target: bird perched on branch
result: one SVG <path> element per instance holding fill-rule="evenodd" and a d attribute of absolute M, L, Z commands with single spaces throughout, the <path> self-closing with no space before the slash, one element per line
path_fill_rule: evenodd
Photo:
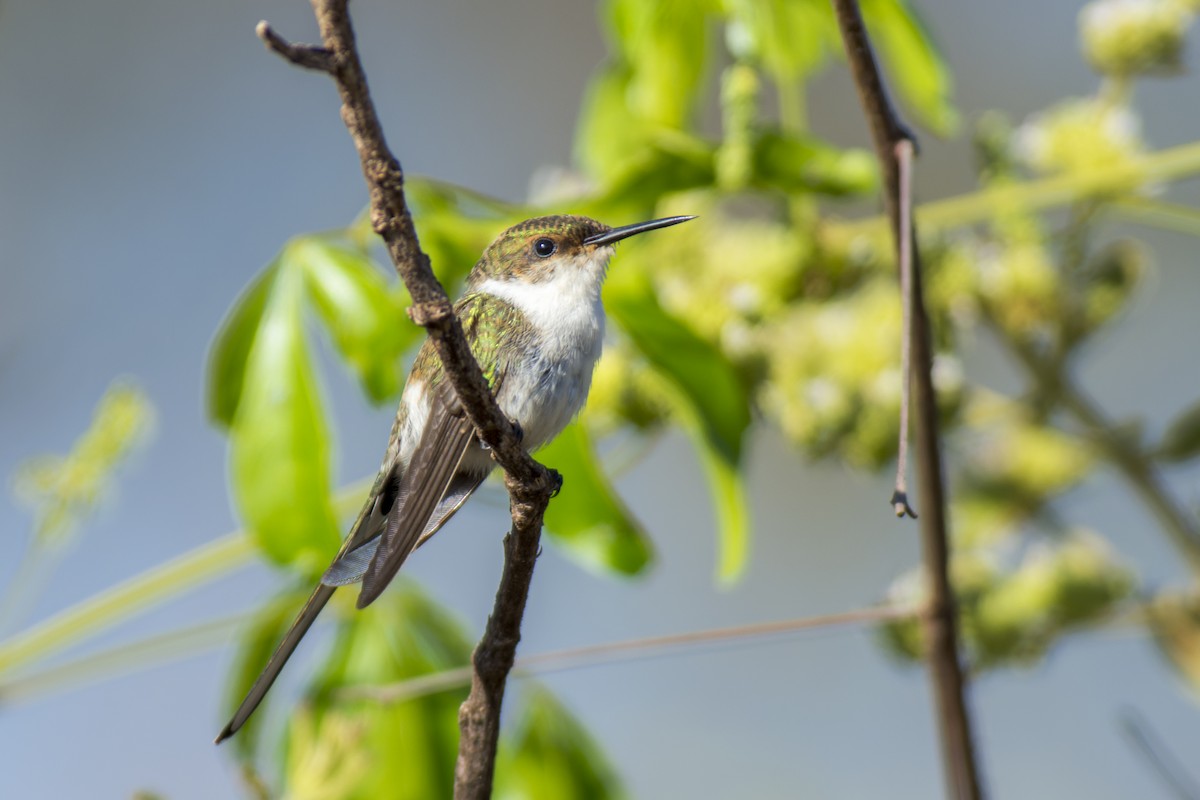
<path fill-rule="evenodd" d="M 613 228 L 583 216 L 536 217 L 507 229 L 486 250 L 467 278 L 465 292 L 454 307 L 471 349 L 503 413 L 519 425 L 523 446 L 530 452 L 552 440 L 583 407 L 601 350 L 605 323 L 600 291 L 616 242 L 633 235 L 681 223 L 694 217 L 678 216 Z M 481 445 L 452 388 L 430 340 L 420 350 L 406 382 L 383 462 L 370 494 L 337 555 L 228 724 L 215 739 L 218 744 L 238 731 L 258 706 L 310 626 L 338 587 L 362 582 L 357 605 L 362 609 L 382 594 L 410 553 L 448 521 L 495 467 L 492 457 Z"/>

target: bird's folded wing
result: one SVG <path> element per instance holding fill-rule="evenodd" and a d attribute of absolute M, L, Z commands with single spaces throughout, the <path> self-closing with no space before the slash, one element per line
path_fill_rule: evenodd
<path fill-rule="evenodd" d="M 333 563 L 314 591 L 229 722 L 216 739 L 217 744 L 237 732 L 260 704 L 294 651 L 338 586 L 356 582 L 364 574 L 388 531 L 395 531 L 394 537 L 404 533 L 399 521 L 408 502 L 406 496 L 424 497 L 423 489 L 414 494 L 412 485 L 405 485 L 398 462 L 393 462 L 391 466 L 382 470 L 356 521 Z M 485 474 L 453 476 L 453 472 L 471 440 L 469 423 L 449 411 L 448 405 L 458 406 L 452 397 L 448 403 L 435 403 L 436 413 L 431 413 L 430 422 L 422 439 L 422 445 L 436 432 L 440 441 L 448 440 L 444 453 L 458 452 L 450 457 L 452 481 L 434 477 L 434 482 L 441 480 L 442 490 L 432 514 L 424 511 L 429 523 L 420 528 L 422 534 L 404 554 L 431 536 L 452 516 L 484 479 Z M 457 423 L 466 424 L 466 445 L 454 444 L 461 434 Z M 380 592 L 403 561 L 402 556 L 386 581 L 379 587 Z M 426 459 L 443 463 L 430 452 Z"/>
<path fill-rule="evenodd" d="M 361 581 L 376 553 L 382 539 L 383 528 L 381 515 L 380 525 L 373 537 L 342 554 L 334 561 L 321 578 L 321 583 L 328 586 L 347 586 Z M 459 474 L 454 477 L 430 518 L 414 549 L 419 547 L 442 528 L 447 523 L 486 478 L 485 474 Z"/>
<path fill-rule="evenodd" d="M 425 428 L 399 484 L 398 496 L 387 514 L 386 524 L 378 546 L 363 576 L 363 585 L 357 601 L 358 608 L 364 608 L 376 599 L 390 582 L 419 541 L 439 503 L 446 494 L 462 460 L 474 438 L 474 430 L 449 386 L 433 397 Z"/>

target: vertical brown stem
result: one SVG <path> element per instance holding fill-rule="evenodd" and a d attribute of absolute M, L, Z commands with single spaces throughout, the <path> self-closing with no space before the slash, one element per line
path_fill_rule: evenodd
<path fill-rule="evenodd" d="M 895 111 L 887 95 L 856 0 L 832 0 L 853 75 L 871 128 L 877 156 L 883 169 L 885 203 L 898 253 L 898 263 L 908 258 L 911 265 L 910 289 L 912 374 L 911 379 L 915 393 L 917 469 L 923 509 L 920 525 L 924 568 L 929 591 L 929 602 L 923 622 L 932 687 L 935 701 L 948 796 L 973 800 L 982 796 L 958 647 L 954 597 L 949 578 L 949 549 L 936 398 L 932 380 L 933 351 L 930 322 L 924 301 L 921 264 L 909 213 L 911 199 L 902 190 L 901 175 L 909 172 L 914 148 L 899 145 L 916 142 Z M 902 242 L 909 244 L 908 252 L 901 253 Z"/>
<path fill-rule="evenodd" d="M 504 540 L 505 566 L 492 614 L 489 618 L 484 634 L 473 655 L 474 670 L 470 693 L 459 712 L 460 742 L 455 771 L 454 800 L 481 800 L 490 797 L 499 735 L 501 710 L 508 675 L 511 671 L 520 637 L 520 626 L 540 545 L 540 532 L 544 508 L 518 499 L 514 492 L 513 517 L 523 519 Z"/>

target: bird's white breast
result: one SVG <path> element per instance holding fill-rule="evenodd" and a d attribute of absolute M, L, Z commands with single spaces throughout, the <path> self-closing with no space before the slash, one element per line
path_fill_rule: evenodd
<path fill-rule="evenodd" d="M 505 413 L 519 422 L 524 430 L 526 447 L 533 449 L 555 437 L 582 408 L 590 386 L 593 370 L 602 350 L 605 320 L 600 291 L 612 247 L 602 247 L 578 256 L 575 264 L 559 268 L 549 279 L 537 282 L 494 278 L 485 281 L 476 289 L 502 299 L 519 309 L 536 332 L 539 346 L 517 356 L 513 365 L 505 375 L 498 400 Z"/>

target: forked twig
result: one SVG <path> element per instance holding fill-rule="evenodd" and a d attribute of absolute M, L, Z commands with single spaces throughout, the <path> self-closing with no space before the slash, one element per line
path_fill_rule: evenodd
<path fill-rule="evenodd" d="M 267 47 L 295 65 L 328 73 L 337 85 L 342 104 L 342 117 L 357 150 L 369 191 L 372 228 L 381 237 L 396 268 L 414 302 L 409 315 L 427 330 L 448 377 L 478 435 L 504 469 L 511 502 L 512 530 L 504 539 L 505 564 L 492 615 L 473 656 L 474 669 L 471 692 L 459 711 L 461 735 L 455 778 L 455 798 L 484 798 L 490 796 L 504 690 L 520 636 L 520 625 L 539 548 L 542 521 L 547 504 L 561 484 L 561 478 L 532 459 L 521 446 L 518 433 L 499 408 L 471 352 L 449 298 L 431 270 L 428 256 L 422 251 L 405 199 L 403 169 L 388 147 L 367 86 L 345 0 L 311 0 L 323 43 L 319 46 L 290 43 L 263 21 L 256 31 Z"/>

